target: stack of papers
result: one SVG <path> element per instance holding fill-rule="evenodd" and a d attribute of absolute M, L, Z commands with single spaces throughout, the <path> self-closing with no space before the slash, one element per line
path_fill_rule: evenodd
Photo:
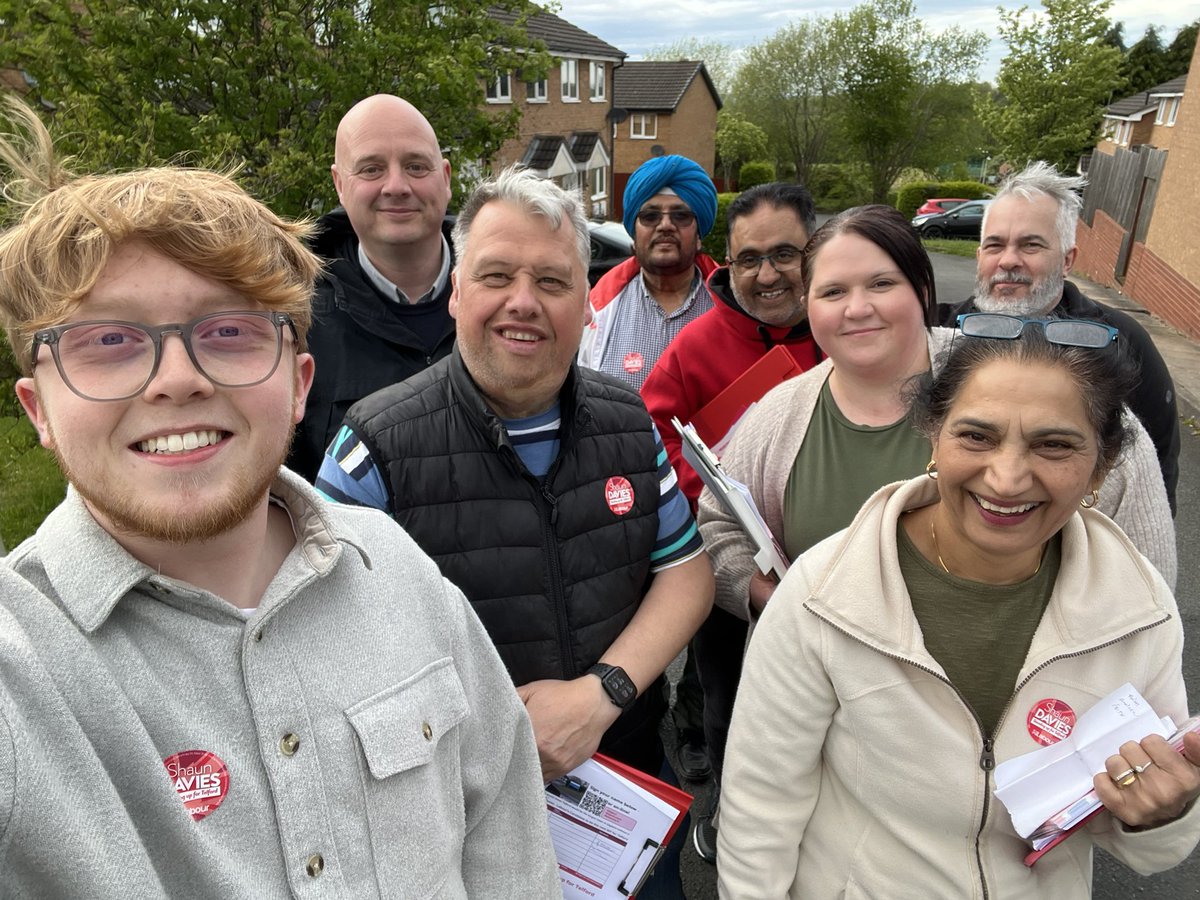
<path fill-rule="evenodd" d="M 607 898 L 621 900 L 635 894 L 652 870 L 691 804 L 692 796 L 661 781 L 599 754 L 545 787 L 550 832 L 556 855 L 564 898 Z"/>
<path fill-rule="evenodd" d="M 764 575 L 773 573 L 780 580 L 787 571 L 786 558 L 757 507 L 747 487 L 727 474 L 716 456 L 699 436 L 691 424 L 684 426 L 676 417 L 671 420 L 682 439 L 681 451 L 685 461 L 690 464 L 713 494 L 742 528 L 755 548 L 754 561 Z"/>
<path fill-rule="evenodd" d="M 995 771 L 996 795 L 1009 811 L 1016 832 L 1027 839 L 1052 816 L 1072 806 L 1091 790 L 1094 776 L 1105 771 L 1105 760 L 1116 753 L 1125 741 L 1139 741 L 1151 734 L 1169 737 L 1175 729 L 1169 718 L 1161 719 L 1135 688 L 1127 682 L 1083 714 L 1067 737 L 1058 742 L 1000 764 Z"/>

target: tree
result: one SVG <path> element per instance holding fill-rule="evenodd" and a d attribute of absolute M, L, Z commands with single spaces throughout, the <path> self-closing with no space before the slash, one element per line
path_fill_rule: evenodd
<path fill-rule="evenodd" d="M 1015 11 L 1000 10 L 1000 33 L 1009 50 L 1001 65 L 997 81 L 999 99 L 984 103 L 981 112 L 1007 159 L 1017 167 L 1037 158 L 1072 170 L 1081 154 L 1093 146 L 1098 138 L 1104 107 L 1121 84 L 1121 52 L 1103 40 L 1110 27 L 1106 15 L 1110 0 L 1043 0 L 1044 13 L 1030 13 L 1027 6 Z"/>
<path fill-rule="evenodd" d="M 717 115 L 717 125 L 715 137 L 716 150 L 718 161 L 727 191 L 734 172 L 738 170 L 743 163 L 764 158 L 767 154 L 768 145 L 766 133 L 759 127 L 726 110 L 720 110 Z"/>
<path fill-rule="evenodd" d="M 1157 27 L 1152 25 L 1147 28 L 1142 38 L 1130 47 L 1122 61 L 1121 74 L 1125 80 L 1123 91 L 1128 94 L 1133 94 L 1148 90 L 1170 79 L 1168 59 Z"/>
<path fill-rule="evenodd" d="M 1172 42 L 1166 50 L 1166 79 L 1169 80 L 1188 73 L 1200 28 L 1200 19 L 1199 19 L 1179 29 Z"/>
<path fill-rule="evenodd" d="M 690 37 L 677 40 L 671 43 L 655 46 L 644 56 L 647 60 L 670 61 L 703 61 L 722 101 L 727 101 L 739 63 L 740 50 L 732 45 L 715 40 Z"/>
<path fill-rule="evenodd" d="M 435 5 L 421 0 L 246 0 L 240 4 L 208 0 L 90 0 L 0 0 L 0 66 L 21 68 L 36 82 L 29 99 L 47 111 L 62 151 L 75 155 L 82 170 L 125 168 L 177 159 L 208 166 L 242 165 L 240 179 L 249 190 L 281 212 L 292 215 L 324 210 L 335 201 L 329 173 L 337 121 L 354 102 L 375 92 L 396 92 L 427 114 L 460 174 L 493 155 L 505 138 L 515 132 L 519 110 L 499 115 L 484 110 L 481 84 L 500 73 L 519 69 L 524 77 L 540 77 L 550 62 L 542 44 L 530 44 L 522 18 L 535 8 L 524 0 L 504 0 L 494 5 L 519 14 L 515 26 L 496 21 L 476 0 L 444 0 Z"/>
<path fill-rule="evenodd" d="M 825 159 L 826 149 L 836 133 L 840 113 L 836 97 L 839 84 L 841 64 L 828 18 L 812 17 L 793 22 L 759 44 L 748 49 L 734 82 L 732 107 L 737 114 L 763 128 L 777 163 L 790 162 L 798 182 L 807 183 L 810 179 L 811 167 Z"/>
<path fill-rule="evenodd" d="M 911 166 L 933 166 L 966 151 L 971 113 L 972 79 L 977 71 L 987 39 L 983 33 L 953 28 L 931 33 L 917 16 L 914 0 L 871 0 L 834 17 L 834 29 L 844 64 L 842 104 L 847 142 L 867 169 L 874 202 L 884 202 L 899 172 Z"/>

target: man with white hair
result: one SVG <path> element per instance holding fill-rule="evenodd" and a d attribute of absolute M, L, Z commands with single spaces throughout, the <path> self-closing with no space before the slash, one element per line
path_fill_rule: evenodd
<path fill-rule="evenodd" d="M 1076 258 L 1075 228 L 1082 202 L 1079 193 L 1086 181 L 1081 177 L 1060 175 L 1054 167 L 1038 160 L 1006 180 L 985 212 L 977 256 L 977 279 L 975 296 L 959 306 L 941 306 L 941 324 L 953 326 L 959 314 L 980 311 L 1032 318 L 1073 318 L 1097 320 L 1117 328 L 1129 355 L 1140 368 L 1140 382 L 1125 400 L 1153 438 L 1171 508 L 1174 515 L 1180 438 L 1175 388 L 1168 369 L 1148 333 L 1130 315 L 1084 296 L 1074 284 L 1066 280 Z"/>

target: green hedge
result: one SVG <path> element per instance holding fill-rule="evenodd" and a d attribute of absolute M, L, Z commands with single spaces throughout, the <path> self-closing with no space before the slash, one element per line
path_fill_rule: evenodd
<path fill-rule="evenodd" d="M 744 191 L 756 186 L 776 181 L 775 167 L 772 163 L 764 161 L 751 161 L 743 164 L 739 170 L 738 183 L 739 191 Z"/>
<path fill-rule="evenodd" d="M 702 251 L 723 264 L 726 256 L 726 234 L 727 210 L 730 203 L 739 195 L 735 192 L 718 194 L 717 201 L 717 211 L 713 226 L 702 242 Z"/>
<path fill-rule="evenodd" d="M 916 214 L 916 210 L 928 200 L 934 198 L 948 198 L 979 199 L 991 197 L 994 192 L 993 188 L 975 181 L 948 181 L 937 183 L 915 183 L 906 185 L 897 192 L 896 208 L 907 218 L 911 218 Z"/>
<path fill-rule="evenodd" d="M 870 202 L 871 190 L 859 167 L 845 164 L 816 164 L 811 169 L 807 186 L 812 194 L 817 209 L 826 212 L 838 212 Z"/>

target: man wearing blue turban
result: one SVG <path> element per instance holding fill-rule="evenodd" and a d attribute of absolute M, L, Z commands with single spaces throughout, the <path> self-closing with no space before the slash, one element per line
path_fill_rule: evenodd
<path fill-rule="evenodd" d="M 713 307 L 706 280 L 719 264 L 700 251 L 700 240 L 711 230 L 716 216 L 717 198 L 714 183 L 702 167 L 690 159 L 675 154 L 650 159 L 632 174 L 625 188 L 623 224 L 633 238 L 635 255 L 603 276 L 590 293 L 594 321 L 584 334 L 579 363 L 617 377 L 640 389 L 661 353 L 685 325 Z"/>

